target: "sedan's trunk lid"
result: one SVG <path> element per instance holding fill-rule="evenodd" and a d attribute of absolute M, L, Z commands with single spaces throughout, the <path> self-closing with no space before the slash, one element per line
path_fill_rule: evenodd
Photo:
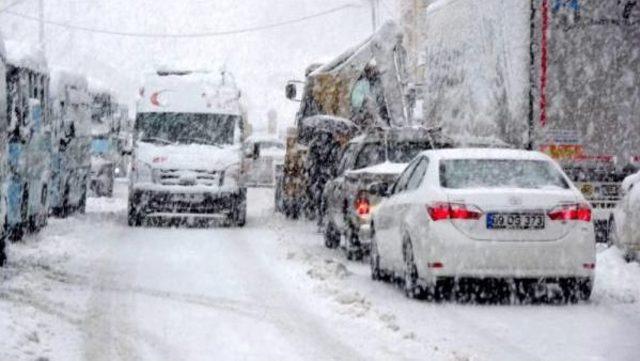
<path fill-rule="evenodd" d="M 477 220 L 452 220 L 453 225 L 466 236 L 476 240 L 489 241 L 550 241 L 557 240 L 567 235 L 575 226 L 575 222 L 552 221 L 549 217 L 547 212 L 562 204 L 574 204 L 578 202 L 578 198 L 571 190 L 549 189 L 501 189 L 447 189 L 446 194 L 450 203 L 461 204 L 480 210 L 483 215 Z"/>

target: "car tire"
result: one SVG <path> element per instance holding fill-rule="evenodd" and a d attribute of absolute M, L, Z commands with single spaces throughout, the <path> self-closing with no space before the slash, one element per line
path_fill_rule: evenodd
<path fill-rule="evenodd" d="M 418 278 L 419 280 L 417 268 L 415 264 L 414 255 L 412 244 L 408 238 L 403 243 L 403 254 L 404 262 L 403 283 L 405 294 L 408 298 L 417 299 L 421 299 L 425 297 L 425 290 L 419 285 Z"/>
<path fill-rule="evenodd" d="M 346 258 L 351 261 L 361 261 L 364 257 L 364 253 L 357 233 L 351 225 L 347 225 L 347 231 L 345 235 L 345 247 Z"/>
<path fill-rule="evenodd" d="M 385 280 L 383 271 L 380 266 L 380 257 L 376 239 L 375 236 L 375 229 L 372 224 L 371 231 L 372 229 L 371 240 L 370 261 L 371 279 L 374 281 L 381 281 Z"/>
<path fill-rule="evenodd" d="M 247 210 L 246 197 L 246 189 L 242 189 L 238 195 L 236 196 L 232 212 L 232 224 L 237 227 L 244 227 L 246 223 Z"/>
<path fill-rule="evenodd" d="M 629 263 L 633 262 L 636 258 L 636 256 L 633 251 L 629 250 L 626 250 L 623 255 L 623 258 L 625 262 Z"/>
<path fill-rule="evenodd" d="M 327 221 L 324 230 L 324 238 L 325 246 L 330 249 L 334 249 L 340 246 L 340 240 L 341 236 L 339 232 L 331 221 Z"/>

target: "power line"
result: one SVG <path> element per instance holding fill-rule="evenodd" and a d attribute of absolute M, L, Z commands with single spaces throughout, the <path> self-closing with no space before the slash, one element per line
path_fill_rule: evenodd
<path fill-rule="evenodd" d="M 6 11 L 11 8 L 18 5 L 19 4 L 24 2 L 27 0 L 16 0 L 15 2 L 11 3 L 8 5 L 2 8 L 0 8 L 0 13 L 2 13 Z"/>
<path fill-rule="evenodd" d="M 98 29 L 48 20 L 44 20 L 45 24 L 59 27 L 67 29 L 107 35 L 128 37 L 149 38 L 195 38 L 214 37 L 248 33 L 277 28 L 303 22 L 312 19 L 343 11 L 349 8 L 356 8 L 361 6 L 353 4 L 348 4 L 342 6 L 330 9 L 325 11 L 302 17 L 264 25 L 224 31 L 214 31 L 198 33 L 173 34 L 169 33 L 151 33 L 115 31 L 103 29 Z M 5 11 L 5 13 L 33 21 L 40 21 L 37 17 L 11 11 Z"/>

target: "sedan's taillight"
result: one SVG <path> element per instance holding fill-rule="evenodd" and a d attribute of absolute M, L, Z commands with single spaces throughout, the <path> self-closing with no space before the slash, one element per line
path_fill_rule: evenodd
<path fill-rule="evenodd" d="M 435 203 L 427 206 L 427 210 L 432 220 L 437 221 L 450 219 L 455 220 L 479 220 L 482 216 L 482 212 L 474 207 L 462 204 L 441 202 L 442 203 Z"/>
<path fill-rule="evenodd" d="M 356 201 L 355 204 L 356 214 L 357 212 L 358 216 L 363 217 L 369 215 L 370 211 L 370 203 L 368 199 L 363 197 L 359 197 Z"/>
<path fill-rule="evenodd" d="M 557 207 L 548 212 L 549 218 L 554 221 L 579 221 L 590 222 L 592 217 L 592 211 L 589 205 L 585 204 L 565 204 Z"/>

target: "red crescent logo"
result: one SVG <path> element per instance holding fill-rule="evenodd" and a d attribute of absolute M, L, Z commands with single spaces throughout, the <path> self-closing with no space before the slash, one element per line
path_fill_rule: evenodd
<path fill-rule="evenodd" d="M 158 99 L 161 94 L 167 91 L 168 90 L 163 90 L 161 91 L 152 93 L 151 97 L 150 95 L 150 100 L 151 104 L 155 106 L 161 107 L 163 106 Z"/>

